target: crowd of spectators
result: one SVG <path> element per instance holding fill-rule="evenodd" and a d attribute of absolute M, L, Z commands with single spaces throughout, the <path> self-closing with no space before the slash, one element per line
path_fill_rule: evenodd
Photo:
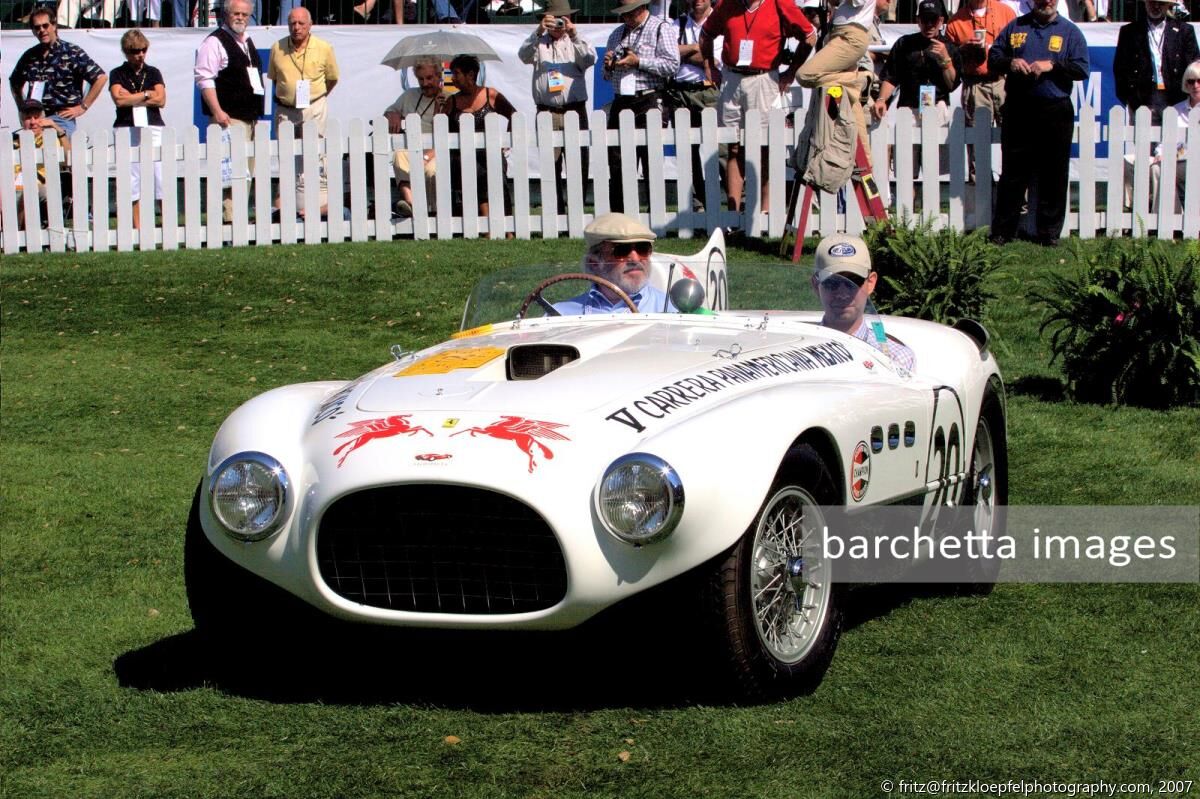
<path fill-rule="evenodd" d="M 305 6 L 316 25 L 358 24 L 466 23 L 471 24 L 523 22 L 539 11 L 533 0 L 253 0 L 250 25 L 286 25 L 290 10 Z M 221 0 L 60 0 L 41 4 L 54 10 L 59 28 L 118 27 L 215 27 L 221 16 Z M 1137 20 L 1142 0 L 1057 0 L 1058 14 L 1075 22 Z M 880 15 L 885 22 L 913 23 L 918 21 L 920 0 L 898 0 L 894 3 L 881 4 Z M 576 22 L 609 22 L 610 4 L 605 0 L 586 0 L 576 15 Z M 16 3 L 5 22 L 22 24 L 34 7 L 33 0 Z M 650 0 L 651 14 L 672 18 L 669 0 Z M 972 0 L 945 0 L 945 11 L 950 17 L 971 4 Z M 1025 13 L 1031 8 L 1030 0 L 1004 0 L 1014 12 Z M 1183 13 L 1196 13 L 1195 0 L 1180 3 Z M 674 15 L 685 13 L 686 2 L 675 0 Z M 799 0 L 798 6 L 818 5 L 820 0 Z"/>
<path fill-rule="evenodd" d="M 678 17 L 665 16 L 665 0 L 630 0 L 610 11 L 620 20 L 609 37 L 603 61 L 577 31 L 578 11 L 566 0 L 549 0 L 517 55 L 532 68 L 530 90 L 536 109 L 550 113 L 556 130 L 563 130 L 565 114 L 588 107 L 585 72 L 594 66 L 613 89 L 607 128 L 616 129 L 622 111 L 630 110 L 637 128 L 645 128 L 649 111 L 688 111 L 694 124 L 704 108 L 716 107 L 723 127 L 740 127 L 747 111 L 775 108 L 794 81 L 812 88 L 840 87 L 852 102 L 864 141 L 867 115 L 882 119 L 894 98 L 899 106 L 946 115 L 951 93 L 961 85 L 969 125 L 977 108 L 988 108 L 1001 130 L 1002 163 L 991 233 L 998 242 L 1015 237 L 1020 214 L 1036 198 L 1036 241 L 1055 244 L 1066 212 L 1069 157 L 1074 125 L 1071 85 L 1088 77 L 1090 66 L 1086 38 L 1062 10 L 1069 0 L 1017 0 L 963 0 L 949 13 L 942 0 L 921 0 L 916 8 L 918 31 L 896 40 L 885 59 L 869 51 L 882 17 L 895 9 L 887 0 L 727 0 L 687 0 Z M 204 114 L 220 128 L 241 127 L 249 141 L 266 107 L 263 72 L 274 82 L 276 119 L 324 133 L 327 98 L 339 81 L 333 47 L 312 34 L 313 15 L 299 0 L 224 0 L 221 22 L 197 49 L 194 76 Z M 40 134 L 47 126 L 67 138 L 107 84 L 116 109 L 115 128 L 130 128 L 135 145 L 145 135 L 158 139 L 167 98 L 162 73 L 147 63 L 148 41 L 139 29 L 128 30 L 120 42 L 127 60 L 108 75 L 78 46 L 58 39 L 56 16 L 47 6 L 31 12 L 28 25 L 39 43 L 20 56 L 9 81 L 25 127 Z M 1117 94 L 1130 112 L 1149 107 L 1154 125 L 1185 125 L 1189 110 L 1200 102 L 1200 57 L 1194 30 L 1173 0 L 1144 0 L 1143 14 L 1120 30 L 1114 65 Z M 479 132 L 489 114 L 511 118 L 515 106 L 496 89 L 479 84 L 480 64 L 473 56 L 461 55 L 449 64 L 456 92 L 444 91 L 442 63 L 417 63 L 418 87 L 403 94 L 384 112 L 391 132 L 402 131 L 407 114 L 416 113 L 429 133 L 435 114 L 446 114 L 455 133 L 468 115 Z M 247 32 L 257 16 L 283 14 L 289 35 L 272 43 L 268 64 L 263 65 Z M 744 154 L 735 143 L 722 160 L 729 209 L 744 206 Z M 401 216 L 413 213 L 409 153 L 397 152 L 394 163 L 400 199 L 394 210 Z M 621 211 L 629 197 L 618 176 L 623 166 L 620 148 L 609 147 L 610 209 Z M 480 214 L 487 215 L 487 159 L 477 151 L 475 169 Z M 432 151 L 423 153 L 429 200 L 437 167 Z M 1152 202 L 1157 202 L 1160 147 L 1150 165 Z M 693 162 L 695 201 L 701 205 L 703 163 Z M 561 203 L 566 194 L 558 152 L 554 161 Z M 1105 8 L 1082 0 L 1084 17 L 1092 19 Z M 461 158 L 450 165 L 455 187 L 462 184 Z M 644 145 L 636 155 L 643 182 L 647 174 Z M 1183 170 L 1176 170 L 1176 198 L 1183 197 Z M 761 179 L 761 208 L 766 209 L 769 185 Z M 140 175 L 134 175 L 134 201 L 140 199 Z M 224 216 L 231 220 L 231 201 L 226 190 Z M 1131 154 L 1126 180 L 1138 169 Z M 321 164 L 322 210 L 327 188 Z"/>

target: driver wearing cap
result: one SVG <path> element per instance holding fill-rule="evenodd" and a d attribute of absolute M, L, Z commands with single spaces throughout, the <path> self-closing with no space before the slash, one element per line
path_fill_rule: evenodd
<path fill-rule="evenodd" d="M 822 324 L 867 342 L 890 357 L 896 365 L 911 371 L 915 368 L 915 357 L 911 349 L 898 341 L 887 337 L 881 325 L 870 323 L 864 318 L 868 300 L 877 283 L 878 275 L 872 268 L 868 247 L 862 239 L 844 234 L 836 234 L 823 238 L 817 248 L 815 259 L 816 270 L 812 278 L 813 288 L 819 295 L 824 311 Z"/>
<path fill-rule="evenodd" d="M 621 213 L 608 213 L 597 218 L 583 230 L 588 248 L 581 263 L 584 271 L 610 281 L 618 286 L 629 296 L 640 312 L 661 312 L 676 313 L 677 309 L 664 292 L 648 284 L 650 265 L 656 234 L 642 223 Z M 574 315 L 628 312 L 628 307 L 610 287 L 594 284 L 586 293 L 553 305 L 561 315 Z"/>

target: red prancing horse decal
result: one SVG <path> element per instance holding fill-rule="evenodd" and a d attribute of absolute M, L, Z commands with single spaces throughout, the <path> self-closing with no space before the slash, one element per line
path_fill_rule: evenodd
<path fill-rule="evenodd" d="M 542 438 L 563 441 L 570 441 L 568 437 L 558 432 L 559 428 L 566 427 L 566 424 L 527 419 L 517 416 L 502 416 L 500 419 L 484 427 L 474 427 L 454 433 L 451 437 L 468 432 L 474 438 L 478 433 L 499 439 L 512 440 L 528 457 L 528 470 L 531 474 L 536 466 L 533 449 L 536 444 L 546 459 L 553 459 L 553 452 L 537 438 Z"/>
<path fill-rule="evenodd" d="M 343 450 L 347 450 L 337 464 L 339 469 L 350 453 L 375 439 L 391 437 L 402 434 L 411 436 L 421 432 L 432 437 L 432 433 L 422 426 L 414 426 L 409 423 L 410 414 L 403 414 L 376 419 L 353 422 L 345 432 L 338 434 L 336 438 L 352 438 L 335 449 L 332 454 L 336 456 Z"/>

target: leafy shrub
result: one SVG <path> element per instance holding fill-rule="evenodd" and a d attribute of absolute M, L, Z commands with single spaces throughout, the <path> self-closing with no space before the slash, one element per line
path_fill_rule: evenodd
<path fill-rule="evenodd" d="M 966 234 L 950 229 L 934 231 L 930 220 L 912 224 L 906 218 L 894 227 L 885 223 L 870 226 L 863 236 L 872 254 L 873 266 L 881 277 L 873 299 L 880 312 L 909 316 L 949 324 L 963 318 L 983 319 L 987 304 L 996 296 L 984 287 L 987 278 L 999 267 L 1002 256 L 1001 251 L 987 241 L 986 232 L 981 229 Z"/>
<path fill-rule="evenodd" d="M 1078 400 L 1164 408 L 1200 402 L 1200 315 L 1197 311 L 1200 258 L 1191 253 L 1180 265 L 1173 264 L 1159 241 L 1141 240 L 1113 240 L 1073 276 L 1051 275 L 1045 288 L 1035 291 L 1033 297 L 1044 305 L 1047 313 L 1040 330 L 1050 332 L 1051 363 L 1061 358 L 1070 393 Z"/>

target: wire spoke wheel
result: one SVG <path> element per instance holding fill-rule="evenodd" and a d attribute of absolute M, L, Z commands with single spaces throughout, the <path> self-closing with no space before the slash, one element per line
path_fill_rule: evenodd
<path fill-rule="evenodd" d="M 751 593 L 756 630 L 760 641 L 772 656 L 783 663 L 792 664 L 802 660 L 811 650 L 828 615 L 832 588 L 828 562 L 821 558 L 820 535 L 826 521 L 814 498 L 806 490 L 788 485 L 769 499 L 755 531 L 750 579 Z"/>
<path fill-rule="evenodd" d="M 794 695 L 815 690 L 832 660 L 841 630 L 839 599 L 843 587 L 834 581 L 833 562 L 823 558 L 822 543 L 826 518 L 821 506 L 840 502 L 837 486 L 823 459 L 811 445 L 799 444 L 788 451 L 760 510 L 744 534 L 720 562 L 713 581 L 716 620 L 720 625 L 721 654 L 741 696 L 752 699 Z"/>

